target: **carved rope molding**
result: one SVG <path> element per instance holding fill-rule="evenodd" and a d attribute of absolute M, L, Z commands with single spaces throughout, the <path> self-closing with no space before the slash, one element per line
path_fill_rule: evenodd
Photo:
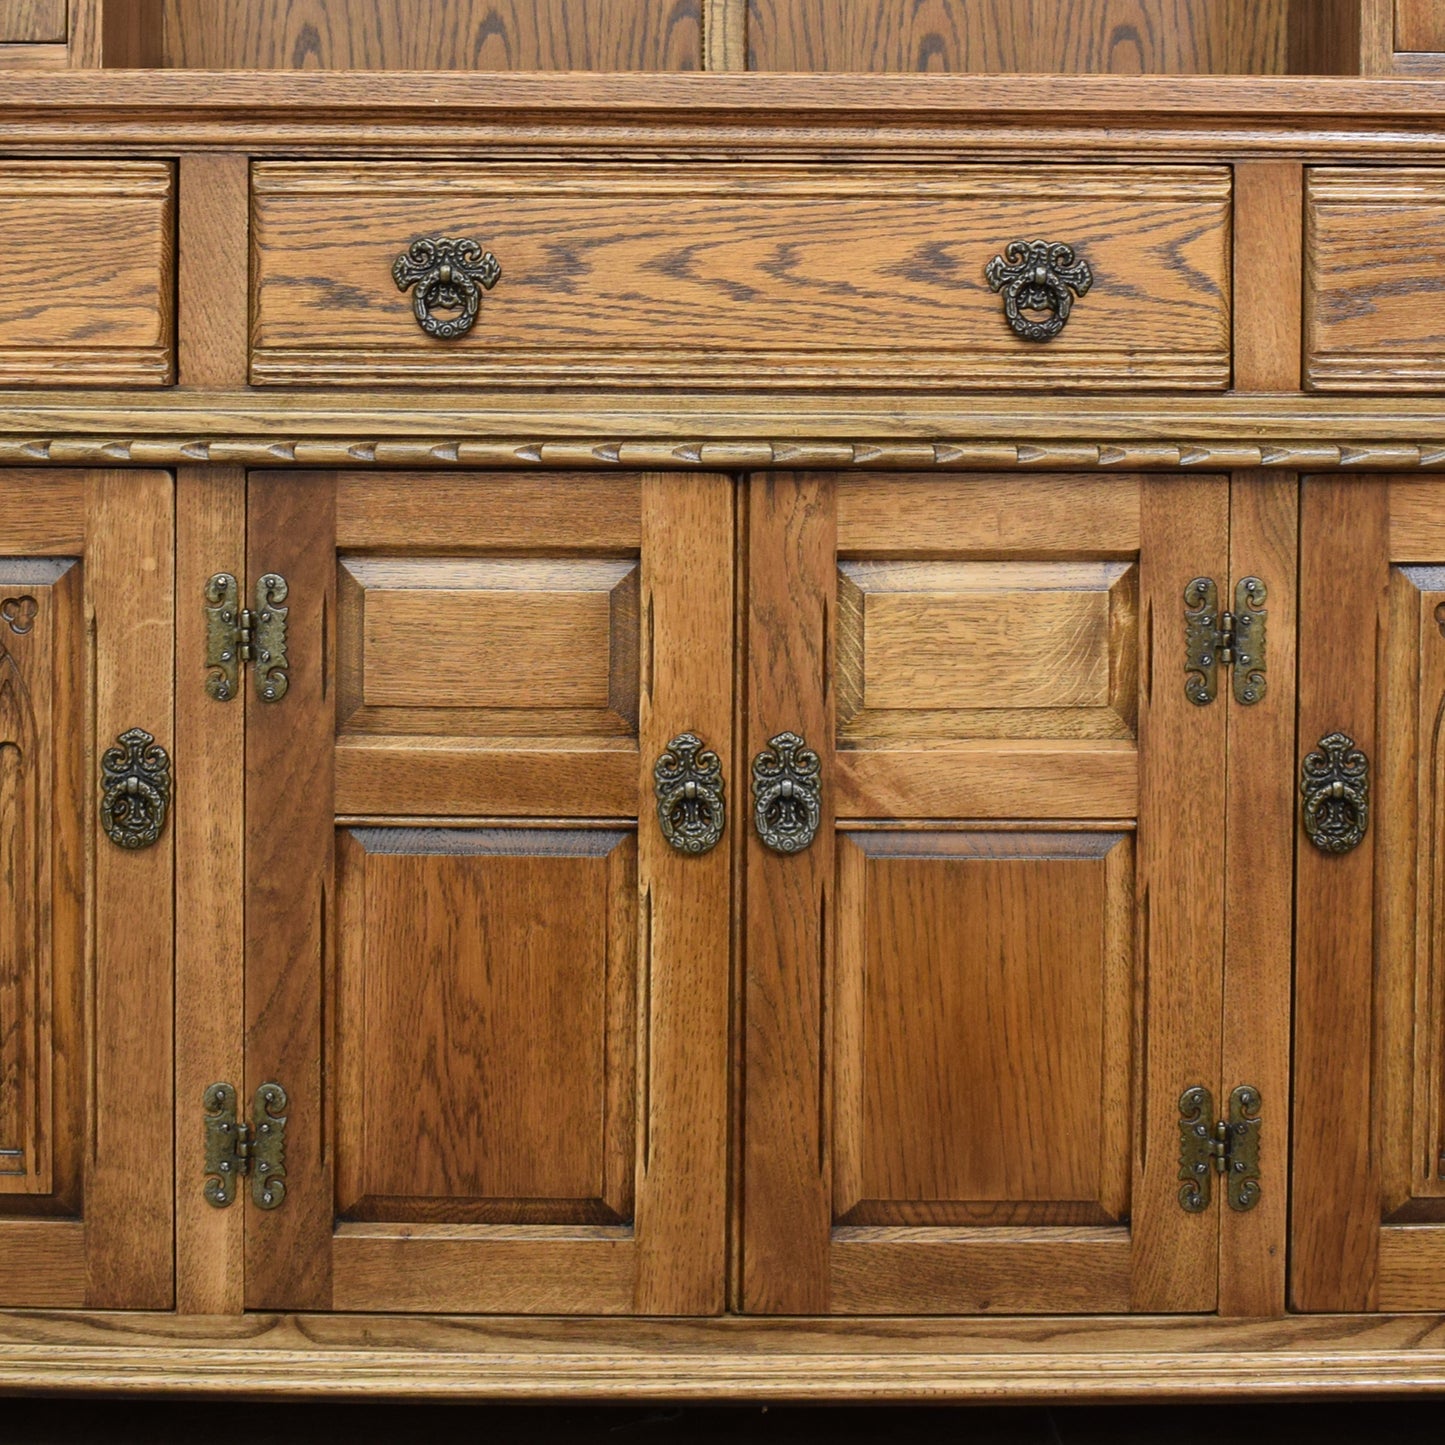
<path fill-rule="evenodd" d="M 1390 443 L 1083 442 L 855 441 L 705 441 L 694 439 L 457 440 L 304 438 L 278 441 L 242 437 L 186 438 L 55 437 L 0 440 L 0 465 L 177 466 L 204 464 L 317 467 L 520 467 L 735 470 L 757 468 L 854 468 L 908 470 L 1106 470 L 1247 469 L 1398 471 L 1445 469 L 1445 444 Z"/>

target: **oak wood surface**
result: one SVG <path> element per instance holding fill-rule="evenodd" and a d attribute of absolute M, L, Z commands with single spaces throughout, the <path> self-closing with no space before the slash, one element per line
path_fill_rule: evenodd
<path fill-rule="evenodd" d="M 9 0 L 0 12 L 0 41 L 29 43 L 46 42 L 64 43 L 67 37 L 67 0 Z"/>
<path fill-rule="evenodd" d="M 5 257 L 0 277 L 0 377 L 9 382 L 83 385 L 162 384 L 173 380 L 174 170 L 158 162 L 69 160 L 61 162 L 9 161 L 0 166 L 0 253 Z M 36 244 L 37 228 L 43 229 L 44 241 Z"/>
<path fill-rule="evenodd" d="M 703 387 L 763 378 L 782 386 L 930 385 L 1220 388 L 1228 382 L 1228 172 L 1215 168 L 923 171 L 783 169 L 553 167 L 305 165 L 260 162 L 253 167 L 253 380 L 258 383 L 495 382 L 522 385 L 563 378 L 618 386 L 653 378 Z M 503 271 L 469 334 L 447 345 L 425 335 L 392 278 L 392 263 L 418 235 L 471 236 L 496 254 Z M 1092 268 L 1096 280 L 1063 333 L 1045 348 L 1014 336 L 983 271 L 1008 242 L 1025 235 L 1068 241 Z M 639 232 L 634 215 L 640 203 L 655 208 L 653 225 Z"/>
<path fill-rule="evenodd" d="M 143 850 L 120 849 L 100 834 L 92 771 L 87 816 L 92 1021 L 90 1150 L 85 1179 L 86 1302 L 97 1308 L 168 1308 L 174 1299 L 173 1209 L 174 1163 L 169 1148 L 157 1151 L 140 1171 L 126 1151 L 106 1148 L 100 1142 L 118 1114 L 151 1139 L 170 1141 L 174 1132 L 173 1054 L 174 820 L 157 843 Z M 100 471 L 88 475 L 84 574 L 86 623 L 93 649 L 89 699 L 96 733 L 88 767 L 98 766 L 98 752 L 131 728 L 142 727 L 165 747 L 174 742 L 175 580 L 174 482 L 168 473 Z"/>
<path fill-rule="evenodd" d="M 1439 0 L 1394 0 L 1394 50 L 1404 52 L 1434 52 L 1445 51 L 1445 5 Z"/>
<path fill-rule="evenodd" d="M 1297 753 L 1295 743 L 1297 631 L 1298 483 L 1295 477 L 1239 472 L 1231 478 L 1229 578 L 1259 577 L 1267 585 L 1267 689 L 1263 701 L 1250 706 L 1230 705 L 1227 720 L 1226 875 L 1221 1094 L 1245 1083 L 1258 1089 L 1262 1098 L 1261 1197 L 1251 1212 L 1221 1212 L 1219 1311 L 1227 1316 L 1274 1316 L 1285 1312 L 1288 1245 L 1290 1130 L 1289 1106 L 1293 947 L 1292 871 Z"/>
<path fill-rule="evenodd" d="M 749 69 L 765 71 L 872 71 L 1160 74 L 1164 73 L 1278 73 L 1287 69 L 1288 6 L 1280 0 L 1068 0 L 934 0 L 901 6 L 892 0 L 748 0 Z"/>
<path fill-rule="evenodd" d="M 186 154 L 178 163 L 177 317 L 178 321 L 178 379 L 183 386 L 241 386 L 246 384 L 249 300 L 248 248 L 249 162 L 243 154 Z"/>
<path fill-rule="evenodd" d="M 1233 385 L 1240 390 L 1286 391 L 1299 387 L 1301 377 L 1303 169 L 1291 163 L 1254 162 L 1237 165 L 1234 171 L 1233 273 L 1235 320 Z"/>
<path fill-rule="evenodd" d="M 1370 1098 L 1376 930 L 1375 854 L 1379 817 L 1353 852 L 1334 856 L 1314 848 L 1298 827 L 1296 848 L 1294 1062 L 1290 1300 L 1300 1310 L 1377 1308 L 1380 1178 L 1370 1113 L 1359 1102 Z M 1342 731 L 1379 767 L 1377 716 L 1379 709 L 1376 657 L 1388 579 L 1388 490 L 1380 488 L 1355 489 L 1343 479 L 1316 475 L 1302 482 L 1299 615 L 1310 619 L 1314 663 L 1299 674 L 1298 752 L 1301 757 L 1327 734 Z"/>
<path fill-rule="evenodd" d="M 1441 345 L 1442 311 L 1440 284 L 1432 258 L 1445 238 L 1445 183 L 1436 171 L 1406 167 L 1384 170 L 1320 167 L 1310 170 L 1306 211 L 1306 300 L 1305 385 L 1315 390 L 1428 390 L 1438 387 L 1445 372 Z"/>
<path fill-rule="evenodd" d="M 193 69 L 273 70 L 658 71 L 700 69 L 702 41 L 701 0 L 543 0 L 431 0 L 421 9 L 411 0 L 216 0 L 164 0 L 164 64 Z"/>
<path fill-rule="evenodd" d="M 237 468 L 185 468 L 176 473 L 176 674 L 174 767 L 184 780 L 184 801 L 175 814 L 176 848 L 175 1028 L 176 1306 L 183 1313 L 210 1314 L 240 1311 L 244 1300 L 244 1210 L 212 1208 L 203 1198 L 204 1162 L 201 1101 L 210 1083 L 228 1082 L 239 1088 L 244 1078 L 245 956 L 245 703 L 239 698 L 220 704 L 206 692 L 204 590 L 211 575 L 227 571 L 247 588 L 245 475 Z"/>

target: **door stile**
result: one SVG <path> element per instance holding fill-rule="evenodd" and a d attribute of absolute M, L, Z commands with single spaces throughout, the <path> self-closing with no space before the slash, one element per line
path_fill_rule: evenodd
<path fill-rule="evenodd" d="M 832 476 L 781 473 L 750 478 L 749 547 L 748 707 L 744 767 L 784 730 L 802 735 L 821 760 L 822 815 L 813 844 L 790 857 L 772 852 L 757 838 L 746 802 L 748 900 L 745 945 L 745 1084 L 748 1099 L 743 1150 L 746 1209 L 743 1225 L 742 1301 L 748 1311 L 781 1314 L 824 1313 L 830 1306 L 831 1169 L 823 1093 L 823 994 L 828 984 L 826 923 L 834 858 L 833 791 L 833 713 L 829 598 L 835 566 L 835 482 Z"/>
<path fill-rule="evenodd" d="M 1140 1089 L 1143 1136 L 1135 1169 L 1131 1307 L 1143 1311 L 1207 1312 L 1216 1308 L 1220 1194 L 1202 1214 L 1187 1213 L 1179 1205 L 1178 1148 L 1180 1095 L 1195 1084 L 1210 1088 L 1218 1104 L 1224 944 L 1225 739 L 1229 706 L 1226 682 L 1214 703 L 1199 707 L 1185 693 L 1183 597 L 1194 576 L 1214 577 L 1223 595 L 1228 579 L 1229 493 L 1223 478 L 1154 476 L 1144 482 L 1141 520 L 1141 601 L 1148 633 L 1147 683 L 1140 701 L 1139 895 L 1144 1007 Z"/>
<path fill-rule="evenodd" d="M 330 687 L 335 626 L 335 477 L 329 473 L 259 473 L 250 478 L 247 525 L 248 587 L 265 573 L 279 573 L 287 582 L 288 689 L 280 702 L 264 702 L 246 677 L 245 987 L 246 1065 L 240 1104 L 246 1111 L 262 1083 L 278 1081 L 289 1095 L 285 1144 L 286 1198 L 281 1208 L 255 1209 L 244 1192 L 247 1308 L 329 1308 L 331 1301 L 332 1171 L 327 1110 L 327 1006 L 333 942 L 327 924 L 335 896 L 334 768 L 335 706 Z"/>
<path fill-rule="evenodd" d="M 181 1313 L 210 1314 L 239 1313 L 244 1307 L 244 1211 L 211 1207 L 203 1195 L 202 1096 L 210 1083 L 243 1078 L 245 705 L 240 698 L 219 702 L 207 691 L 205 589 L 210 576 L 226 571 L 245 586 L 245 470 L 231 467 L 181 468 L 177 475 L 176 623 L 177 666 L 175 767 L 184 780 L 182 803 L 175 814 L 176 840 L 176 1309 Z"/>
<path fill-rule="evenodd" d="M 1381 1184 L 1371 1107 L 1375 953 L 1376 820 L 1352 852 L 1324 853 L 1300 837 L 1297 844 L 1293 1155 L 1290 1296 L 1298 1310 L 1372 1310 L 1377 1307 Z M 1299 610 L 1310 628 L 1311 648 L 1299 676 L 1299 753 L 1311 750 L 1329 733 L 1344 732 L 1378 766 L 1378 652 L 1389 578 L 1390 488 L 1335 475 L 1307 479 L 1301 510 Z"/>
<path fill-rule="evenodd" d="M 1290 1129 L 1289 1109 L 1293 947 L 1293 904 L 1298 538 L 1299 485 L 1296 476 L 1255 471 L 1235 473 L 1231 488 L 1229 588 L 1245 577 L 1259 577 L 1267 586 L 1266 694 L 1261 702 L 1245 707 L 1232 700 L 1228 710 L 1223 1058 L 1218 1099 L 1242 1083 L 1256 1087 L 1261 1095 L 1261 1195 L 1249 1213 L 1222 1208 L 1219 1312 L 1228 1316 L 1276 1316 L 1285 1310 Z"/>

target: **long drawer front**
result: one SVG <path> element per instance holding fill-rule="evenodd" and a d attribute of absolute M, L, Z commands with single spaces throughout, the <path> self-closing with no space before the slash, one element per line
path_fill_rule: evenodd
<path fill-rule="evenodd" d="M 0 161 L 0 384 L 93 385 L 163 384 L 174 380 L 174 167 L 167 161 Z"/>
<path fill-rule="evenodd" d="M 435 383 L 937 388 L 1225 388 L 1230 381 L 1230 173 L 1227 167 L 753 167 L 719 164 L 315 164 L 258 162 L 253 167 L 253 324 L 251 374 L 255 383 Z"/>

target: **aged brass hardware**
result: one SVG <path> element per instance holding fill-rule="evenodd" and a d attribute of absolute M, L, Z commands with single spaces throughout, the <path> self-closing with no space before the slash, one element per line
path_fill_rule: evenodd
<path fill-rule="evenodd" d="M 1213 1096 L 1208 1089 L 1198 1085 L 1185 1090 L 1179 1101 L 1180 1122 L 1179 1201 L 1185 1212 L 1202 1213 L 1211 1203 L 1213 1173 L 1226 1176 L 1226 1196 L 1230 1209 L 1246 1213 L 1257 1205 L 1261 1194 L 1259 1160 L 1261 1095 L 1255 1087 L 1243 1084 L 1231 1091 L 1228 1119 L 1215 1120 Z"/>
<path fill-rule="evenodd" d="M 288 584 L 278 573 L 265 573 L 256 584 L 254 610 L 239 606 L 240 589 L 235 576 L 218 572 L 205 585 L 207 637 L 207 692 L 222 703 L 238 696 L 241 664 L 252 662 L 257 692 L 263 702 L 280 701 L 289 687 L 286 629 L 289 609 L 281 605 L 288 596 Z"/>
<path fill-rule="evenodd" d="M 1267 690 L 1266 650 L 1267 634 L 1266 585 L 1257 577 L 1245 577 L 1235 585 L 1235 610 L 1220 612 L 1217 586 L 1213 578 L 1195 577 L 1184 590 L 1186 634 L 1185 692 L 1190 701 L 1203 707 L 1217 698 L 1219 668 L 1231 668 L 1234 699 L 1242 705 L 1253 705 L 1263 700 Z"/>
<path fill-rule="evenodd" d="M 1087 262 L 1077 258 L 1073 248 L 1065 243 L 1017 240 L 1009 243 L 1003 255 L 994 257 L 984 270 L 992 291 L 1002 293 L 1005 317 L 1016 334 L 1026 341 L 1047 342 L 1060 334 L 1069 320 L 1075 294 L 1082 298 L 1091 288 L 1094 278 Z M 1046 319 L 1034 319 L 1025 312 L 1050 312 Z"/>
<path fill-rule="evenodd" d="M 284 1202 L 286 1192 L 284 1154 L 287 1096 L 281 1085 L 269 1081 L 258 1088 L 254 1096 L 251 1122 L 238 1120 L 236 1088 L 228 1083 L 218 1082 L 208 1086 L 203 1097 L 205 1140 L 205 1199 L 216 1208 L 226 1208 L 235 1201 L 239 1178 L 250 1177 L 252 1200 L 259 1209 L 274 1210 Z"/>
<path fill-rule="evenodd" d="M 758 754 L 752 765 L 755 828 L 763 844 L 777 853 L 794 854 L 807 848 L 815 837 L 821 818 L 820 760 L 817 754 L 807 748 L 804 737 L 785 731 L 769 740 L 768 747 Z"/>
<path fill-rule="evenodd" d="M 725 822 L 724 787 L 721 760 L 692 732 L 673 737 L 653 768 L 659 825 L 668 843 L 680 853 L 701 854 L 709 851 L 721 840 Z"/>
<path fill-rule="evenodd" d="M 413 308 L 417 322 L 427 334 L 443 341 L 458 338 L 470 330 L 478 314 L 482 288 L 490 290 L 502 276 L 497 258 L 472 239 L 438 237 L 417 239 L 397 257 L 393 267 L 393 278 L 401 292 L 413 287 Z M 437 307 L 457 314 L 440 318 L 432 310 Z"/>
<path fill-rule="evenodd" d="M 164 747 L 155 743 L 154 736 L 136 727 L 119 735 L 116 745 L 107 749 L 101 757 L 101 827 L 113 843 L 129 851 L 144 848 L 156 843 L 164 828 L 171 798 L 170 759 Z"/>
<path fill-rule="evenodd" d="M 1308 753 L 1302 763 L 1303 824 L 1310 842 L 1323 851 L 1340 854 L 1351 851 L 1363 840 L 1369 824 L 1369 764 L 1366 755 L 1356 747 L 1352 738 L 1340 731 L 1320 739 L 1319 750 Z"/>

